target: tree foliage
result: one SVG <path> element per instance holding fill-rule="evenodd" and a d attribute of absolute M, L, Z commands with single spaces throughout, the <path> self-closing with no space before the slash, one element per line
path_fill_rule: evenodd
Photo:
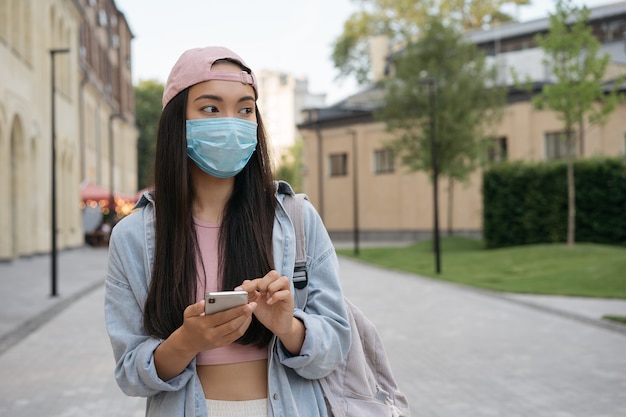
<path fill-rule="evenodd" d="M 571 0 L 558 0 L 555 14 L 551 14 L 549 32 L 545 35 L 537 35 L 536 41 L 546 54 L 543 63 L 551 69 L 555 82 L 544 87 L 541 94 L 534 98 L 534 103 L 537 108 L 547 107 L 557 112 L 567 127 L 575 126 L 580 120 L 586 119 L 591 123 L 602 123 L 615 108 L 620 99 L 615 88 L 607 94 L 603 91 L 604 79 L 610 57 L 608 53 L 598 57 L 601 44 L 592 32 L 592 28 L 588 23 L 590 11 L 585 7 L 580 8 L 573 6 Z M 572 18 L 576 21 L 569 23 Z"/>
<path fill-rule="evenodd" d="M 281 155 L 281 159 L 278 167 L 277 167 L 275 175 L 276 179 L 287 181 L 293 188 L 297 192 L 302 192 L 302 171 L 303 167 L 302 163 L 303 147 L 303 141 L 299 139 L 295 141 L 293 145 L 289 147 L 287 152 Z"/>
<path fill-rule="evenodd" d="M 546 54 L 544 64 L 552 71 L 554 82 L 544 86 L 542 92 L 533 99 L 534 106 L 539 109 L 547 107 L 555 111 L 564 123 L 564 138 L 566 142 L 567 162 L 568 202 L 568 228 L 567 243 L 572 246 L 575 241 L 575 216 L 576 211 L 573 161 L 575 156 L 575 127 L 578 126 L 579 144 L 584 144 L 584 121 L 591 123 L 604 123 L 608 115 L 613 112 L 621 98 L 614 86 L 609 92 L 605 91 L 604 79 L 610 56 L 606 54 L 598 56 L 601 44 L 592 33 L 592 29 L 588 23 L 590 11 L 585 7 L 580 8 L 573 5 L 571 0 L 557 0 L 556 12 L 550 16 L 550 24 L 548 34 L 536 36 L 536 41 Z M 621 84 L 621 79 L 613 85 Z"/>
<path fill-rule="evenodd" d="M 423 36 L 418 42 L 410 44 L 394 59 L 396 73 L 385 82 L 385 95 L 383 107 L 377 117 L 386 123 L 388 131 L 396 133 L 392 145 L 404 164 L 412 171 L 430 172 L 432 168 L 431 151 L 431 87 L 435 87 L 435 127 L 437 147 L 437 165 L 441 175 L 463 181 L 479 162 L 482 141 L 488 128 L 500 118 L 505 102 L 505 89 L 497 85 L 497 72 L 495 67 L 488 66 L 484 55 L 474 44 L 466 42 L 458 30 L 433 17 L 426 23 Z M 428 76 L 429 82 L 424 82 L 424 75 Z"/>
<path fill-rule="evenodd" d="M 136 124 L 139 130 L 138 147 L 137 153 L 138 157 L 138 186 L 140 190 L 152 184 L 153 178 L 153 163 L 157 137 L 158 123 L 162 108 L 161 101 L 164 87 L 162 83 L 152 80 L 141 81 L 135 87 L 135 97 L 136 107 L 135 112 Z"/>
<path fill-rule="evenodd" d="M 430 15 L 439 15 L 445 23 L 455 26 L 460 30 L 470 30 L 513 20 L 512 16 L 502 11 L 505 6 L 530 4 L 530 0 L 355 0 L 361 6 L 359 11 L 351 15 L 345 23 L 343 31 L 335 41 L 332 57 L 335 66 L 340 72 L 340 76 L 354 75 L 358 82 L 368 81 L 371 66 L 369 59 L 369 39 L 378 35 L 385 35 L 393 45 L 403 45 L 417 40 L 421 33 L 421 29 L 428 20 Z"/>

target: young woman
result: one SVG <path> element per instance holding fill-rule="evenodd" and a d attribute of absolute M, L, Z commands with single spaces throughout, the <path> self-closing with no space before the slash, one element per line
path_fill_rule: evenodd
<path fill-rule="evenodd" d="M 155 160 L 155 189 L 137 202 L 140 209 L 121 220 L 111 232 L 105 302 L 106 324 L 117 363 L 115 374 L 119 386 L 128 395 L 147 397 L 146 416 L 286 416 L 328 416 L 325 401 L 317 379 L 326 376 L 343 360 L 350 346 L 350 332 L 339 281 L 335 251 L 320 218 L 310 203 L 303 208 L 307 240 L 308 296 L 304 311 L 294 307 L 292 278 L 295 258 L 294 230 L 282 205 L 285 192 L 293 192 L 287 184 L 273 182 L 265 132 L 256 104 L 258 90 L 255 76 L 239 56 L 224 47 L 210 47 L 187 50 L 175 64 L 165 86 Z M 247 291 L 249 303 L 214 314 L 205 314 L 204 292 L 235 290 Z"/>

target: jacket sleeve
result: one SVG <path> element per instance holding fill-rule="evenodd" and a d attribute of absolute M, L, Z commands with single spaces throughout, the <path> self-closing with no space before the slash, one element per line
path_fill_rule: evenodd
<path fill-rule="evenodd" d="M 145 331 L 143 324 L 143 313 L 151 267 L 146 253 L 146 239 L 142 217 L 138 211 L 123 219 L 113 229 L 109 245 L 109 258 L 107 275 L 105 285 L 105 322 L 116 362 L 115 378 L 122 391 L 127 395 L 146 397 L 155 395 L 162 391 L 177 391 L 183 388 L 194 374 L 195 362 L 191 362 L 183 372 L 169 381 L 163 381 L 158 377 L 154 361 L 154 351 L 163 340 L 149 336 Z"/>
<path fill-rule="evenodd" d="M 303 322 L 305 329 L 305 339 L 299 356 L 292 356 L 279 345 L 277 351 L 282 364 L 291 368 L 302 377 L 309 379 L 316 379 L 324 377 L 333 371 L 346 358 L 350 345 L 350 327 L 339 277 L 339 271 L 336 253 L 329 236 L 317 212 L 310 202 L 304 201 L 303 212 L 306 238 L 308 283 L 307 288 L 307 299 L 304 311 L 296 308 L 294 316 Z"/>

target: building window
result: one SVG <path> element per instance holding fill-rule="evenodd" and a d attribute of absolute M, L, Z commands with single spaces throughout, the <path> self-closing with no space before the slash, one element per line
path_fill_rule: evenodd
<path fill-rule="evenodd" d="M 395 159 L 394 152 L 389 149 L 374 150 L 374 174 L 392 173 L 395 171 L 395 167 L 394 163 Z"/>
<path fill-rule="evenodd" d="M 545 134 L 545 159 L 550 160 L 561 159 L 565 159 L 567 156 L 567 150 L 568 146 L 565 132 L 550 132 Z M 573 140 L 570 147 L 571 149 L 572 155 L 575 155 L 575 144 Z M 573 137 L 575 137 L 575 132 L 572 132 Z"/>
<path fill-rule="evenodd" d="M 119 35 L 115 34 L 111 36 L 110 41 L 111 47 L 114 49 L 118 49 L 120 46 L 120 39 Z"/>
<path fill-rule="evenodd" d="M 528 35 L 523 37 L 513 38 L 507 39 L 501 42 L 500 52 L 510 52 L 522 50 L 531 49 L 537 47 L 536 41 L 534 39 L 534 35 Z M 494 51 L 497 53 L 498 51 Z"/>
<path fill-rule="evenodd" d="M 329 156 L 330 172 L 330 177 L 341 176 L 347 176 L 347 153 L 342 153 L 340 154 L 332 154 Z"/>
<path fill-rule="evenodd" d="M 108 23 L 108 20 L 106 12 L 104 9 L 100 9 L 98 12 L 98 24 L 101 26 L 106 27 Z"/>
<path fill-rule="evenodd" d="M 345 177 L 348 173 L 348 153 L 337 153 L 335 154 L 331 154 L 328 159 L 330 163 L 330 177 Z"/>
<path fill-rule="evenodd" d="M 592 24 L 593 35 L 602 43 L 619 42 L 623 40 L 626 29 L 626 19 L 622 18 L 612 18 L 612 19 Z"/>
<path fill-rule="evenodd" d="M 504 162 L 508 160 L 507 137 L 499 137 L 497 138 L 490 138 L 486 139 L 486 154 L 487 162 L 492 163 L 499 163 Z"/>

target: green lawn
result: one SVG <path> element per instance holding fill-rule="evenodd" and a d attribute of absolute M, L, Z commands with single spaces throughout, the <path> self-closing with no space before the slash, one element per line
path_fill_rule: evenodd
<path fill-rule="evenodd" d="M 616 298 L 626 299 L 626 247 L 579 243 L 572 247 L 559 244 L 521 246 L 517 247 L 485 250 L 482 241 L 459 237 L 444 237 L 441 241 L 441 274 L 437 276 L 434 272 L 434 255 L 432 249 L 432 242 L 422 242 L 405 247 L 361 248 L 359 259 L 373 264 L 435 278 L 498 291 L 521 293 Z M 338 253 L 345 256 L 354 257 L 353 249 L 338 249 Z"/>
<path fill-rule="evenodd" d="M 626 317 L 618 316 L 603 316 L 603 319 L 615 322 L 626 325 Z"/>

